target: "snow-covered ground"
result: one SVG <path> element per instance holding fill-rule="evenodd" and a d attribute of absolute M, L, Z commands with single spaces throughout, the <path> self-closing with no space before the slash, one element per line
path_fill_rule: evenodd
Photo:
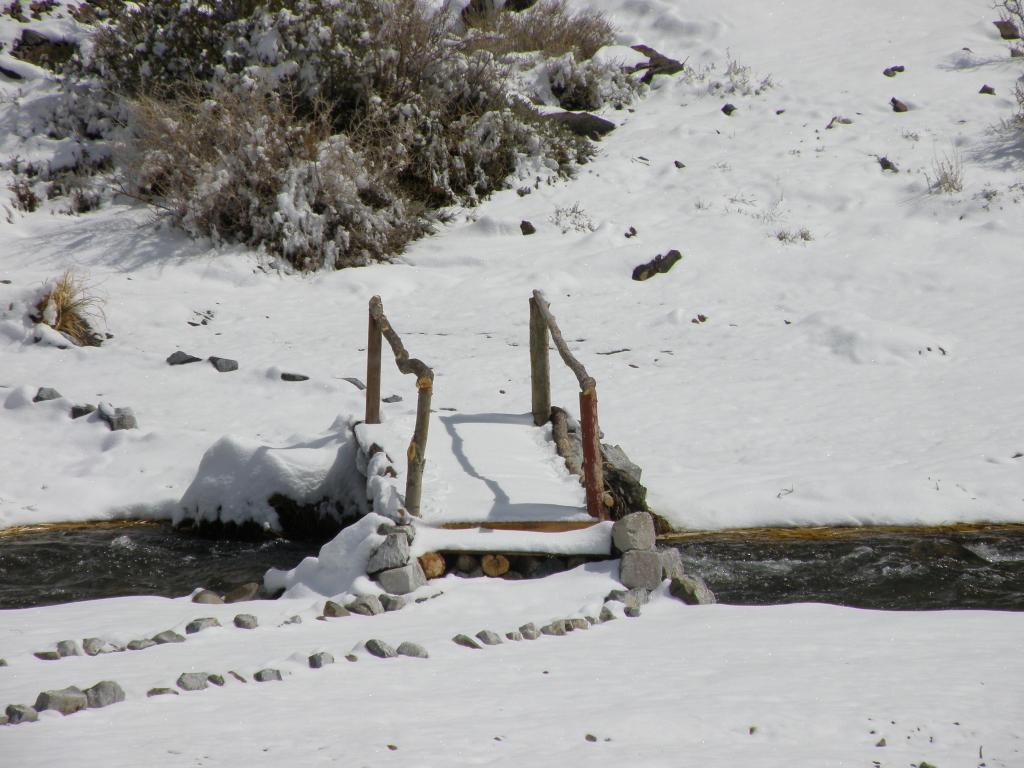
<path fill-rule="evenodd" d="M 1024 133 L 1007 128 L 1022 60 L 1009 58 L 988 1 L 701 3 L 685 0 L 593 0 L 617 22 L 623 45 L 645 42 L 705 75 L 660 77 L 632 110 L 606 113 L 618 126 L 574 181 L 502 193 L 409 248 L 402 263 L 304 276 L 275 274 L 257 254 L 190 241 L 122 201 L 81 217 L 63 215 L 58 200 L 31 214 L 0 219 L 0 526 L 124 516 L 170 517 L 196 476 L 205 451 L 222 442 L 306 451 L 303 466 L 329 471 L 350 420 L 362 414 L 362 394 L 344 378 L 365 376 L 366 301 L 377 293 L 411 351 L 436 369 L 434 406 L 465 414 L 523 415 L 530 410 L 527 298 L 544 289 L 568 339 L 598 382 L 602 429 L 643 468 L 652 508 L 680 528 L 1024 520 L 1023 269 Z M 29 702 L 45 688 L 117 679 L 129 701 L 106 709 L 0 730 L 0 764 L 57 764 L 72 753 L 81 765 L 406 764 L 554 764 L 576 759 L 611 765 L 1024 766 L 1022 617 L 994 612 L 895 614 L 817 606 L 689 608 L 660 596 L 635 620 L 619 620 L 565 636 L 472 651 L 451 644 L 451 635 L 548 621 L 586 609 L 615 585 L 608 571 L 593 567 L 535 583 L 443 580 L 426 588 L 444 596 L 385 616 L 316 622 L 312 596 L 244 606 L 263 624 L 259 630 L 209 629 L 182 645 L 45 663 L 30 656 L 62 639 L 101 635 L 126 640 L 214 614 L 229 622 L 236 610 L 153 597 L 0 613 L 0 703 Z M 38 344 L 28 314 L 45 283 L 73 266 L 104 300 L 105 327 L 114 337 L 96 350 Z M 49 88 L 26 68 L 27 81 L 0 80 L 0 149 L 34 160 L 72 150 L 26 133 Z M 148 699 L 144 692 L 188 670 L 253 672 L 266 665 L 288 671 L 284 681 Z M 369 637 L 422 642 L 432 658 L 343 662 L 342 655 Z M 388 367 L 383 388 L 405 399 L 384 407 L 385 428 L 407 440 L 415 408 L 411 382 Z M 111 433 L 97 418 L 68 419 L 72 402 L 133 407 L 140 429 Z M 946 156 L 963 162 L 963 192 L 930 195 L 926 178 Z M 205 363 L 171 368 L 164 359 L 176 350 L 238 359 L 239 371 L 221 374 Z M 632 282 L 632 267 L 674 247 L 685 255 L 671 273 Z M 575 411 L 577 385 L 567 370 L 553 364 L 554 402 Z M 328 670 L 307 671 L 300 659 L 323 647 L 340 660 Z M 454 450 L 451 437 L 434 430 L 428 453 Z M 66 399 L 32 404 L 40 386 L 56 387 Z M 280 371 L 302 372 L 310 381 L 282 382 Z M 302 625 L 277 626 L 292 613 L 306 617 Z M 899 63 L 906 71 L 887 79 L 881 70 Z M 530 238 L 519 233 L 522 219 L 538 227 Z M 883 173 L 883 155 L 900 169 Z M 627 47 L 603 55 L 632 57 Z"/>

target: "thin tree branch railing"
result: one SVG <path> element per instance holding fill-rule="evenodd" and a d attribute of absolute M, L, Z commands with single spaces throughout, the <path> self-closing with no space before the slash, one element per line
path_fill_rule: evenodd
<path fill-rule="evenodd" d="M 396 365 L 401 373 L 415 375 L 418 394 L 416 422 L 412 439 L 407 452 L 407 478 L 405 500 L 406 511 L 415 516 L 419 516 L 422 493 L 422 482 L 429 423 L 430 407 L 434 375 L 432 369 L 419 359 L 411 357 L 385 315 L 380 296 L 373 296 L 369 303 L 366 398 L 365 405 L 365 422 L 369 424 L 380 424 L 380 398 L 382 339 L 386 339 L 394 354 Z"/>

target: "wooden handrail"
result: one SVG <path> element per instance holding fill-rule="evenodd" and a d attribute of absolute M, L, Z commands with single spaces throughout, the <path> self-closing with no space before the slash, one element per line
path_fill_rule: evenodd
<path fill-rule="evenodd" d="M 387 340 L 394 354 L 397 367 L 401 373 L 415 375 L 418 395 L 416 423 L 413 436 L 407 452 L 407 478 L 405 500 L 406 511 L 415 516 L 419 516 L 422 493 L 422 482 L 429 423 L 430 407 L 434 375 L 432 369 L 420 360 L 410 357 L 401 340 L 384 313 L 380 296 L 373 296 L 369 303 L 368 341 L 367 348 L 367 379 L 365 409 L 365 422 L 369 424 L 380 424 L 380 397 L 382 338 Z"/>
<path fill-rule="evenodd" d="M 580 405 L 581 437 L 584 457 L 582 471 L 588 514 L 600 520 L 608 520 L 608 512 L 604 490 L 602 459 L 598 421 L 596 382 L 569 349 L 542 291 L 534 290 L 530 302 L 530 340 L 532 409 L 535 425 L 540 426 L 548 422 L 551 416 L 550 377 L 548 355 L 548 334 L 564 362 L 576 376 L 580 387 L 579 401 Z"/>

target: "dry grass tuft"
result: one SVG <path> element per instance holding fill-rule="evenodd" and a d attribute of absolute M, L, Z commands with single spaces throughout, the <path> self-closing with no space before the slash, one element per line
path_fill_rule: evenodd
<path fill-rule="evenodd" d="M 71 270 L 67 270 L 49 289 L 37 305 L 34 320 L 44 323 L 62 334 L 78 346 L 99 346 L 102 342 L 102 337 L 93 327 L 92 323 L 98 317 L 103 317 L 102 302 L 92 291 L 92 286 Z"/>
<path fill-rule="evenodd" d="M 925 174 L 930 192 L 934 194 L 942 193 L 947 194 L 954 194 L 963 191 L 964 175 L 964 166 L 962 156 L 959 152 L 954 150 L 953 152 L 934 159 L 932 167 L 932 175 Z"/>
<path fill-rule="evenodd" d="M 538 51 L 550 57 L 557 57 L 572 52 L 578 61 L 589 59 L 602 47 L 615 42 L 615 29 L 604 14 L 590 10 L 569 11 L 566 0 L 548 0 L 521 12 L 494 10 L 466 15 L 467 25 L 472 28 L 464 43 L 467 51 L 486 50 L 497 56 L 515 52 L 529 52 Z"/>

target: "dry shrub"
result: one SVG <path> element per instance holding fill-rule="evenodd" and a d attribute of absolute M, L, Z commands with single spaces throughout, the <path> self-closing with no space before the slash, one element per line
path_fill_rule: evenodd
<path fill-rule="evenodd" d="M 39 207 L 40 199 L 34 190 L 31 182 L 27 179 L 23 178 L 19 178 L 9 184 L 8 189 L 14 196 L 13 201 L 16 209 L 29 213 L 34 211 Z"/>
<path fill-rule="evenodd" d="M 464 43 L 467 50 L 486 50 L 496 55 L 502 55 L 514 52 L 527 52 L 538 51 L 548 56 L 560 56 L 571 52 L 579 60 L 590 59 L 601 47 L 614 43 L 616 31 L 603 13 L 587 9 L 571 12 L 566 0 L 547 0 L 521 12 L 493 10 L 466 13 L 466 24 L 471 28 Z"/>
<path fill-rule="evenodd" d="M 932 175 L 925 174 L 930 192 L 934 194 L 943 193 L 948 195 L 963 191 L 964 173 L 964 167 L 962 155 L 954 149 L 953 153 L 934 158 L 932 168 Z"/>
<path fill-rule="evenodd" d="M 102 301 L 93 293 L 92 288 L 84 279 L 71 270 L 67 270 L 49 288 L 36 307 L 36 313 L 32 320 L 44 323 L 59 332 L 78 346 L 99 346 L 104 338 L 94 329 L 93 324 L 98 318 L 102 318 Z"/>

